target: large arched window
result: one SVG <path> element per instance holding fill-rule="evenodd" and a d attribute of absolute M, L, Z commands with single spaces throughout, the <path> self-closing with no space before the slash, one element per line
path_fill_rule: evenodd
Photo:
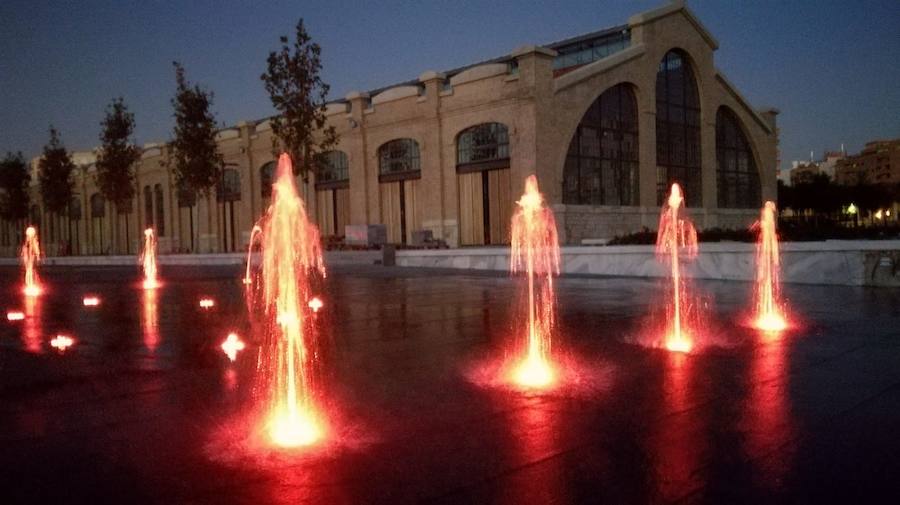
<path fill-rule="evenodd" d="M 143 188 L 144 206 L 144 225 L 148 228 L 153 226 L 153 221 L 154 217 L 153 212 L 153 201 L 151 187 L 148 185 Z"/>
<path fill-rule="evenodd" d="M 500 123 L 483 123 L 466 129 L 458 135 L 457 144 L 457 169 L 463 171 L 485 170 L 495 168 L 504 168 L 509 166 L 509 139 L 507 127 Z"/>
<path fill-rule="evenodd" d="M 716 122 L 717 182 L 718 206 L 722 208 L 756 208 L 760 206 L 760 189 L 759 174 L 750 145 L 743 131 L 740 121 L 733 111 L 723 106 L 717 111 Z"/>
<path fill-rule="evenodd" d="M 638 119 L 636 101 L 631 85 L 619 84 L 607 90 L 592 103 L 582 118 L 569 145 L 564 172 L 563 202 L 569 204 L 612 205 L 638 205 Z"/>
<path fill-rule="evenodd" d="M 165 236 L 165 224 L 164 199 L 162 187 L 160 184 L 155 184 L 154 187 L 155 213 L 155 223 L 157 236 Z"/>
<path fill-rule="evenodd" d="M 389 141 L 378 148 L 379 170 L 379 182 L 387 182 L 399 180 L 420 178 L 421 174 L 419 144 L 413 139 L 406 138 Z"/>
<path fill-rule="evenodd" d="M 337 150 L 332 150 L 320 154 L 318 158 L 318 165 L 319 169 L 316 179 L 316 185 L 320 188 L 322 184 L 329 185 L 345 183 L 349 180 L 349 167 L 348 158 L 345 152 Z"/>
<path fill-rule="evenodd" d="M 241 199 L 241 184 L 239 171 L 233 168 L 225 168 L 222 172 L 217 187 L 217 197 L 218 201 L 237 201 Z"/>
<path fill-rule="evenodd" d="M 91 218 L 101 218 L 105 217 L 105 198 L 99 193 L 94 193 L 90 198 Z"/>
<path fill-rule="evenodd" d="M 700 206 L 702 202 L 700 143 L 700 105 L 697 84 L 686 53 L 680 50 L 672 50 L 667 53 L 660 63 L 657 74 L 656 89 L 657 183 L 657 203 L 661 204 L 668 193 L 670 184 L 677 182 L 681 185 L 684 191 L 687 206 Z"/>
<path fill-rule="evenodd" d="M 276 165 L 275 161 L 269 161 L 260 167 L 259 171 L 260 173 L 260 187 L 261 197 L 265 199 L 271 197 L 272 189 L 272 185 L 274 181 L 274 176 Z"/>

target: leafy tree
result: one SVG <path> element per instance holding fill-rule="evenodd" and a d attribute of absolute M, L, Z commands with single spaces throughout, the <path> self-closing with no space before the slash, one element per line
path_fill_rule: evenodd
<path fill-rule="evenodd" d="M 27 164 L 24 159 L 21 152 L 15 154 L 8 152 L 0 164 L 0 218 L 6 221 L 20 223 L 28 217 L 30 204 L 30 196 L 28 188 L 31 178 Z"/>
<path fill-rule="evenodd" d="M 296 38 L 292 45 L 287 36 L 280 36 L 281 50 L 270 52 L 267 61 L 267 70 L 261 77 L 273 105 L 280 114 L 272 119 L 273 139 L 273 151 L 277 153 L 279 146 L 290 155 L 294 164 L 295 173 L 302 175 L 304 183 L 308 182 L 308 174 L 310 169 L 320 165 L 319 156 L 337 143 L 337 135 L 333 126 L 326 128 L 326 99 L 330 87 L 321 79 L 321 47 L 311 39 L 304 26 L 302 18 L 296 24 Z M 320 131 L 322 135 L 318 141 L 315 134 Z"/>
<path fill-rule="evenodd" d="M 174 151 L 173 171 L 179 192 L 194 195 L 201 193 L 209 198 L 210 190 L 216 183 L 224 166 L 224 160 L 218 150 L 215 138 L 217 129 L 215 118 L 210 109 L 213 101 L 213 94 L 197 85 L 190 86 L 186 79 L 183 66 L 177 62 L 172 62 L 175 68 L 177 88 L 172 103 L 176 122 L 172 144 Z M 192 250 L 194 250 L 193 208 L 195 204 L 195 196 L 188 197 L 183 194 L 189 204 Z M 212 212 L 208 213 L 210 229 Z"/>
<path fill-rule="evenodd" d="M 126 252 L 130 250 L 129 225 L 128 218 L 135 192 L 134 164 L 140 159 L 140 149 L 130 142 L 135 126 L 134 115 L 128 111 L 123 99 L 120 97 L 113 100 L 107 108 L 105 117 L 101 124 L 102 129 L 100 135 L 101 146 L 96 165 L 98 187 L 106 200 L 113 203 L 118 211 L 117 215 L 124 210 L 126 222 Z"/>
<path fill-rule="evenodd" d="M 47 210 L 57 218 L 67 212 L 73 195 L 72 173 L 75 167 L 68 152 L 60 140 L 58 131 L 51 125 L 50 130 L 50 142 L 44 146 L 43 153 L 38 165 L 38 176 L 40 190 L 43 202 Z M 51 225 L 50 236 L 54 238 L 53 221 L 51 218 Z"/>

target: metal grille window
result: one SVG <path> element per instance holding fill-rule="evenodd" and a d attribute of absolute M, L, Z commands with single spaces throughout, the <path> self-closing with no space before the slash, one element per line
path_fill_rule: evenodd
<path fill-rule="evenodd" d="M 564 169 L 563 192 L 563 202 L 569 204 L 606 205 L 638 205 L 638 164 L 638 122 L 636 101 L 631 85 L 619 84 L 607 90 L 593 102 L 582 118 L 570 143 Z"/>
<path fill-rule="evenodd" d="M 418 143 L 412 139 L 405 138 L 391 141 L 384 144 L 378 149 L 379 169 L 379 177 L 384 183 L 384 179 L 397 180 L 408 178 L 416 178 L 420 177 L 420 153 Z"/>
<path fill-rule="evenodd" d="M 345 152 L 336 150 L 332 150 L 321 154 L 319 158 L 319 173 L 316 182 L 319 183 L 349 181 L 349 169 L 348 158 Z"/>
<path fill-rule="evenodd" d="M 269 161 L 260 167 L 260 189 L 262 198 L 270 198 L 272 191 L 272 185 L 274 181 L 274 174 L 276 166 L 275 161 Z"/>
<path fill-rule="evenodd" d="M 701 182 L 700 138 L 700 104 L 695 78 L 685 53 L 679 50 L 668 51 L 659 65 L 656 84 L 657 183 L 657 203 L 662 204 L 672 183 L 677 182 L 683 187 L 687 206 L 696 207 L 702 205 Z"/>
<path fill-rule="evenodd" d="M 105 199 L 100 193 L 95 193 L 90 197 L 91 215 L 92 218 L 101 218 L 105 217 Z"/>
<path fill-rule="evenodd" d="M 218 201 L 237 201 L 241 199 L 241 187 L 240 174 L 237 169 L 230 168 L 226 168 L 222 171 L 217 188 L 217 197 Z"/>
<path fill-rule="evenodd" d="M 509 163 L 509 139 L 507 126 L 499 123 L 485 123 L 468 128 L 459 134 L 457 142 L 457 168 L 468 165 L 495 165 L 500 164 L 507 167 Z M 499 168 L 496 166 L 486 166 L 483 168 Z"/>
<path fill-rule="evenodd" d="M 163 191 L 160 184 L 156 184 L 154 187 L 155 213 L 155 220 L 157 236 L 165 236 L 164 203 Z"/>
<path fill-rule="evenodd" d="M 725 107 L 719 107 L 716 118 L 717 185 L 718 203 L 719 208 L 756 208 L 760 206 L 760 188 L 759 173 L 748 141 L 742 130 L 740 121 L 732 111 Z"/>

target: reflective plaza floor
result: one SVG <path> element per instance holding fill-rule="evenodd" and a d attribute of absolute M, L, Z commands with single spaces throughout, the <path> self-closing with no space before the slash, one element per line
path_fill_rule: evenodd
<path fill-rule="evenodd" d="M 164 285 L 152 300 L 139 288 L 136 269 L 70 268 L 44 271 L 45 294 L 28 308 L 18 290 L 18 271 L 0 268 L 0 309 L 28 312 L 25 321 L 0 321 L 0 503 L 563 503 L 896 503 L 900 478 L 900 290 L 788 285 L 785 290 L 797 327 L 774 339 L 743 326 L 751 289 L 747 283 L 697 282 L 708 314 L 702 332 L 706 346 L 685 357 L 640 344 L 661 299 L 659 280 L 614 278 L 561 278 L 557 284 L 559 303 L 557 349 L 577 362 L 579 382 L 541 395 L 521 393 L 482 381 L 486 364 L 501 358 L 514 332 L 521 280 L 498 274 L 349 266 L 331 268 L 323 296 L 329 409 L 341 418 L 327 448 L 295 456 L 243 454 L 227 442 L 227 433 L 252 403 L 256 351 L 252 343 L 232 364 L 218 348 L 228 331 L 250 332 L 238 269 L 215 268 L 163 270 Z M 73 336 L 76 344 L 62 353 L 49 345 L 50 339 L 61 333 Z M 200 297 L 210 296 L 217 304 L 207 311 L 197 307 Z M 84 295 L 99 296 L 98 307 L 83 307 Z"/>

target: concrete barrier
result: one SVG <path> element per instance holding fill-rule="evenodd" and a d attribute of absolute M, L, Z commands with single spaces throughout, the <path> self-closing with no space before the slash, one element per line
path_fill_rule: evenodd
<path fill-rule="evenodd" d="M 784 243 L 781 247 L 782 280 L 789 283 L 870 286 L 900 286 L 900 241 L 837 241 Z M 568 246 L 562 248 L 562 273 L 609 276 L 659 277 L 667 275 L 667 270 L 655 257 L 654 246 L 610 246 L 602 247 Z M 750 281 L 755 277 L 755 244 L 726 243 L 701 243 L 698 257 L 686 265 L 685 272 L 690 278 Z M 485 247 L 442 250 L 402 250 L 397 252 L 397 266 L 409 267 L 456 268 L 482 270 L 508 270 L 509 252 L 507 248 Z"/>

